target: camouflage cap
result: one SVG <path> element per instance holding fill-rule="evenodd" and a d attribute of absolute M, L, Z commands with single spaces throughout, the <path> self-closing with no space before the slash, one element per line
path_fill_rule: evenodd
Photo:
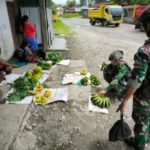
<path fill-rule="evenodd" d="M 121 61 L 119 60 L 123 59 L 123 51 L 117 50 L 115 51 L 114 51 L 110 54 L 109 59 L 111 61 Z"/>

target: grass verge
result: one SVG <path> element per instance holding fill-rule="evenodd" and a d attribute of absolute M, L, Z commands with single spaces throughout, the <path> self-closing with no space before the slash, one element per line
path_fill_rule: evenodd
<path fill-rule="evenodd" d="M 59 17 L 68 18 L 73 18 L 80 17 L 82 15 L 79 13 L 66 13 L 59 15 Z"/>
<path fill-rule="evenodd" d="M 62 19 L 58 19 L 57 21 L 53 23 L 54 29 L 55 34 L 64 34 L 66 36 L 70 36 L 74 34 L 74 31 L 68 26 L 64 24 L 61 20 Z"/>

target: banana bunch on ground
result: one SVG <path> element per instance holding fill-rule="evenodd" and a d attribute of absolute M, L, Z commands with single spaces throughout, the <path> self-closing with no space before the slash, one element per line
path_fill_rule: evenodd
<path fill-rule="evenodd" d="M 108 108 L 111 104 L 111 100 L 107 97 L 103 96 L 99 96 L 97 93 L 93 93 L 92 95 L 91 93 L 91 100 L 93 104 L 101 108 Z"/>
<path fill-rule="evenodd" d="M 80 74 L 83 75 L 87 75 L 88 74 L 88 70 L 84 69 L 80 71 Z"/>

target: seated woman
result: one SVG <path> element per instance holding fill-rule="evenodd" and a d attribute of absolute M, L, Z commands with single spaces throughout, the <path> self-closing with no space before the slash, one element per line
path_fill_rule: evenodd
<path fill-rule="evenodd" d="M 105 95 L 107 93 L 114 92 L 118 95 L 116 96 L 122 96 L 124 93 L 126 89 L 128 81 L 127 76 L 131 69 L 130 68 L 123 60 L 123 52 L 118 50 L 113 52 L 112 52 L 109 57 L 109 59 L 111 62 L 110 64 L 106 66 L 103 70 L 104 78 L 109 84 L 109 86 L 104 89 L 99 91 L 98 94 L 101 95 Z"/>
<path fill-rule="evenodd" d="M 32 47 L 28 42 L 24 41 L 23 41 L 20 48 L 16 50 L 15 55 L 16 58 L 20 60 L 19 61 L 26 62 L 35 63 L 33 62 L 38 62 L 38 58 L 36 54 L 33 50 Z"/>

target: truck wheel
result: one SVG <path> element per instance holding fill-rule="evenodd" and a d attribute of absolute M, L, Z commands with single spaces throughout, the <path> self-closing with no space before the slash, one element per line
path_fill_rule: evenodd
<path fill-rule="evenodd" d="M 104 27 L 108 26 L 108 22 L 105 20 L 101 22 L 101 25 Z"/>
<path fill-rule="evenodd" d="M 115 24 L 116 27 L 119 27 L 120 24 Z"/>
<path fill-rule="evenodd" d="M 144 32 L 144 28 L 142 24 L 140 26 L 140 31 Z"/>
<path fill-rule="evenodd" d="M 90 20 L 90 24 L 93 26 L 95 26 L 96 22 L 97 21 L 94 21 Z"/>
<path fill-rule="evenodd" d="M 96 22 L 94 21 L 92 21 L 90 22 L 92 26 L 95 26 Z"/>

